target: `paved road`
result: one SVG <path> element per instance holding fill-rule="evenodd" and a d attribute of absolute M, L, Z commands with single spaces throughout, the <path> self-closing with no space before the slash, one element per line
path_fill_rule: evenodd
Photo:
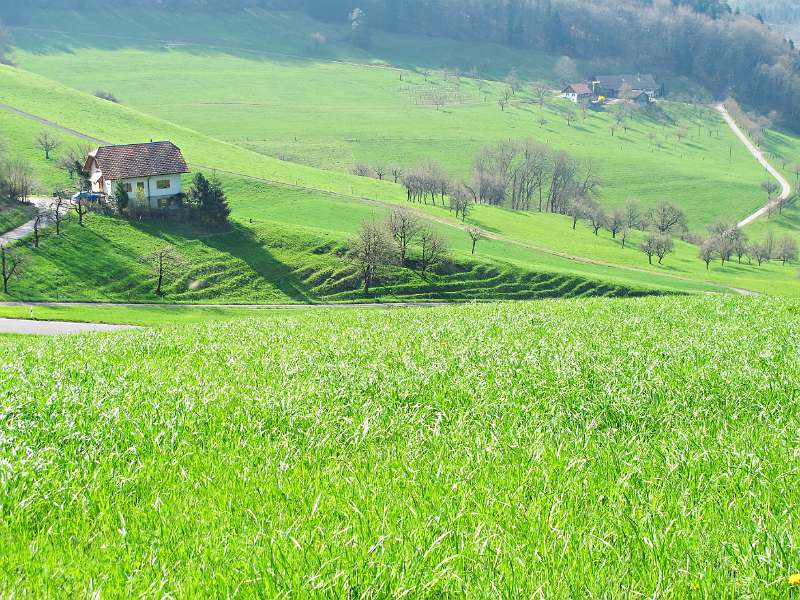
<path fill-rule="evenodd" d="M 790 184 L 777 169 L 770 164 L 760 149 L 758 149 L 740 128 L 723 105 L 721 103 L 716 107 L 735 134 L 742 142 L 761 165 L 777 180 L 781 187 L 781 194 L 776 200 L 762 208 L 745 219 L 738 223 L 738 227 L 742 228 L 757 220 L 770 212 L 773 208 L 777 207 L 778 202 L 788 199 L 792 193 L 792 189 Z"/>
<path fill-rule="evenodd" d="M 139 328 L 131 326 L 98 324 L 44 321 L 37 321 L 18 319 L 8 319 L 0 318 L 0 334 L 50 335 L 62 335 L 83 333 L 90 332 L 106 332 L 135 329 Z"/>
<path fill-rule="evenodd" d="M 0 246 L 6 246 L 33 234 L 35 220 L 31 220 L 17 228 L 0 235 Z M 29 202 L 36 207 L 39 213 L 43 213 L 51 209 L 52 204 L 54 200 L 51 198 L 40 198 L 29 198 Z M 71 202 L 68 201 L 64 203 L 60 212 L 63 215 L 67 213 L 71 207 Z M 49 219 L 45 219 L 39 224 L 42 229 L 50 224 Z"/>

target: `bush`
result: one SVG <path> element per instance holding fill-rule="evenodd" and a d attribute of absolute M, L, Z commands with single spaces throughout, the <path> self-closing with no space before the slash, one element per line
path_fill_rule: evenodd
<path fill-rule="evenodd" d="M 120 103 L 116 96 L 110 92 L 99 91 L 94 92 L 95 97 L 108 101 L 118 104 Z"/>

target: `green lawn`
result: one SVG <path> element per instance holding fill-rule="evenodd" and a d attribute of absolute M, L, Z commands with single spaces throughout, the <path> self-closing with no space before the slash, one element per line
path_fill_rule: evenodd
<path fill-rule="evenodd" d="M 53 339 L 0 338 L 0 411 L 4 421 L 0 450 L 0 590 L 13 597 L 131 596 L 350 597 L 745 597 L 793 598 L 786 577 L 800 570 L 797 402 L 793 401 L 800 381 L 796 334 L 800 305 L 775 299 L 693 298 L 569 301 L 386 311 L 338 311 L 154 330 Z"/>

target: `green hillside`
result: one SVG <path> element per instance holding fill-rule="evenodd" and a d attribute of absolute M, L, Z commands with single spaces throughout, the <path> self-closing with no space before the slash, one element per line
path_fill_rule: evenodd
<path fill-rule="evenodd" d="M 800 382 L 796 344 L 797 302 L 708 297 L 635 300 L 594 300 L 382 311 L 340 311 L 106 335 L 44 339 L 0 338 L 0 394 L 4 436 L 0 452 L 0 568 L 3 591 L 22 597 L 76 596 L 97 591 L 110 598 L 146 595 L 269 597 L 505 596 L 512 597 L 792 597 L 786 578 L 798 570 L 797 402 L 789 402 Z"/>
<path fill-rule="evenodd" d="M 100 86 L 116 95 L 125 106 L 257 152 L 338 172 L 348 171 L 356 162 L 395 164 L 407 167 L 426 159 L 437 160 L 457 176 L 466 176 L 479 147 L 508 139 L 534 138 L 594 162 L 604 181 L 603 197 L 608 205 L 620 204 L 631 195 L 653 203 L 667 196 L 685 207 L 692 227 L 698 230 L 714 220 L 743 218 L 765 203 L 759 188 L 764 173 L 713 111 L 667 103 L 655 114 L 635 114 L 612 136 L 610 127 L 617 122 L 611 112 L 589 112 L 569 127 L 563 114 L 576 106 L 553 97 L 543 110 L 535 103 L 532 89 L 526 84 L 504 112 L 497 103 L 506 85 L 502 80 L 515 68 L 524 72 L 526 64 L 539 64 L 545 71 L 527 74 L 526 79 L 556 79 L 551 68 L 556 59 L 483 50 L 503 65 L 504 75 L 493 69 L 500 82 L 453 75 L 453 69 L 431 71 L 423 58 L 409 66 L 414 57 L 436 53 L 426 46 L 410 57 L 402 51 L 374 50 L 376 57 L 403 68 L 389 68 L 341 60 L 344 44 L 336 44 L 328 56 L 311 48 L 311 35 L 321 25 L 292 15 L 292 41 L 268 33 L 286 25 L 287 14 L 258 11 L 250 15 L 245 30 L 263 29 L 258 41 L 229 46 L 240 36 L 241 16 L 223 17 L 210 22 L 186 22 L 178 15 L 154 14 L 145 22 L 112 36 L 94 32 L 114 30 L 114 24 L 131 20 L 128 14 L 111 12 L 91 21 L 73 14 L 43 17 L 17 33 L 19 49 L 14 58 L 21 67 L 91 94 Z M 435 92 L 452 99 L 440 110 L 426 101 Z M 445 57 L 468 45 L 451 42 Z M 479 66 L 476 48 L 466 54 Z M 413 48 L 417 40 L 410 37 L 402 47 Z M 679 142 L 674 134 L 682 128 L 685 137 Z M 428 42 L 444 48 L 448 41 Z M 342 36 L 328 31 L 331 40 Z M 101 86 L 96 73 L 103 72 Z"/>
<path fill-rule="evenodd" d="M 358 296 L 342 252 L 363 219 L 382 218 L 392 205 L 406 204 L 402 186 L 347 174 L 353 162 L 413 164 L 432 157 L 458 175 L 467 176 L 476 148 L 506 139 L 535 138 L 593 163 L 603 179 L 601 201 L 609 209 L 634 196 L 649 204 L 668 197 L 686 211 L 692 231 L 701 233 L 713 221 L 742 219 L 766 202 L 759 185 L 767 176 L 711 108 L 666 102 L 655 113 L 633 112 L 612 134 L 614 111 L 578 113 L 570 127 L 563 115 L 575 106 L 553 97 L 541 108 L 526 83 L 503 111 L 496 101 L 505 84 L 441 71 L 451 56 L 492 58 L 477 71 L 500 78 L 517 64 L 520 77 L 552 78 L 552 60 L 508 50 L 496 50 L 437 39 L 415 50 L 413 37 L 381 36 L 370 54 L 352 49 L 335 27 L 321 30 L 330 41 L 320 49 L 308 45 L 317 24 L 305 19 L 286 29 L 284 13 L 254 11 L 246 20 L 193 16 L 185 21 L 159 13 L 120 34 L 97 34 L 83 16 L 72 13 L 36 17 L 29 27 L 15 29 L 17 69 L 0 66 L 3 103 L 29 114 L 28 118 L 0 110 L 0 128 L 12 149 L 34 163 L 44 191 L 65 182 L 65 175 L 33 149 L 33 138 L 45 126 L 29 116 L 51 120 L 50 128 L 69 145 L 87 142 L 56 128 L 67 127 L 94 139 L 117 143 L 169 138 L 182 148 L 194 170 L 216 171 L 225 181 L 233 209 L 234 233 L 221 236 L 224 253 L 210 244 L 210 237 L 170 226 L 150 229 L 104 218 L 90 219 L 88 231 L 77 229 L 37 251 L 11 296 L 30 299 L 152 300 L 135 259 L 162 239 L 176 241 L 192 260 L 201 255 L 203 267 L 170 290 L 173 301 L 262 302 L 349 300 Z M 437 275 L 446 279 L 421 281 L 412 271 L 398 272 L 379 297 L 438 299 L 541 297 L 529 280 L 575 278 L 576 283 L 552 288 L 590 293 L 639 293 L 643 291 L 747 291 L 793 295 L 799 292 L 793 266 L 727 263 L 704 267 L 693 244 L 676 241 L 674 254 L 651 266 L 636 247 L 642 235 L 633 233 L 624 248 L 605 231 L 598 236 L 560 216 L 477 205 L 463 225 L 443 206 L 413 205 L 450 244 L 452 266 Z M 766 142 L 776 164 L 790 174 L 800 149 L 797 138 L 769 131 Z M 431 89 L 449 90 L 460 99 L 439 109 L 416 101 Z M 464 226 L 477 225 L 486 233 L 474 258 Z M 60 254 L 72 256 L 68 287 L 54 285 L 54 277 L 63 270 Z M 441 48 L 442 63 L 412 62 L 431 47 Z M 252 28 L 283 33 L 264 37 L 238 36 L 249 41 L 236 45 L 237 34 Z M 792 232 L 793 209 L 768 229 Z M 118 95 L 121 106 L 90 95 L 99 87 Z M 213 285 L 188 289 L 209 270 L 215 273 Z M 246 253 L 271 256 L 273 263 L 248 264 Z M 753 240 L 767 235 L 764 224 L 750 229 Z M 129 23 L 124 11 L 99 18 Z M 284 275 L 291 280 L 291 294 L 281 289 Z M 256 241 L 249 250 L 236 235 Z M 85 243 L 94 249 L 90 256 L 80 250 Z"/>

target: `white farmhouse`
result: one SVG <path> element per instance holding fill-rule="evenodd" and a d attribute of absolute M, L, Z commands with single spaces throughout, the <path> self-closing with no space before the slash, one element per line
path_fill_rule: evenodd
<path fill-rule="evenodd" d="M 137 207 L 154 209 L 167 208 L 174 205 L 173 199 L 182 192 L 181 174 L 190 172 L 179 148 L 170 142 L 150 142 L 150 143 L 100 147 L 88 155 L 84 168 L 90 175 L 93 192 L 113 195 L 118 181 L 122 181 L 131 203 Z"/>

